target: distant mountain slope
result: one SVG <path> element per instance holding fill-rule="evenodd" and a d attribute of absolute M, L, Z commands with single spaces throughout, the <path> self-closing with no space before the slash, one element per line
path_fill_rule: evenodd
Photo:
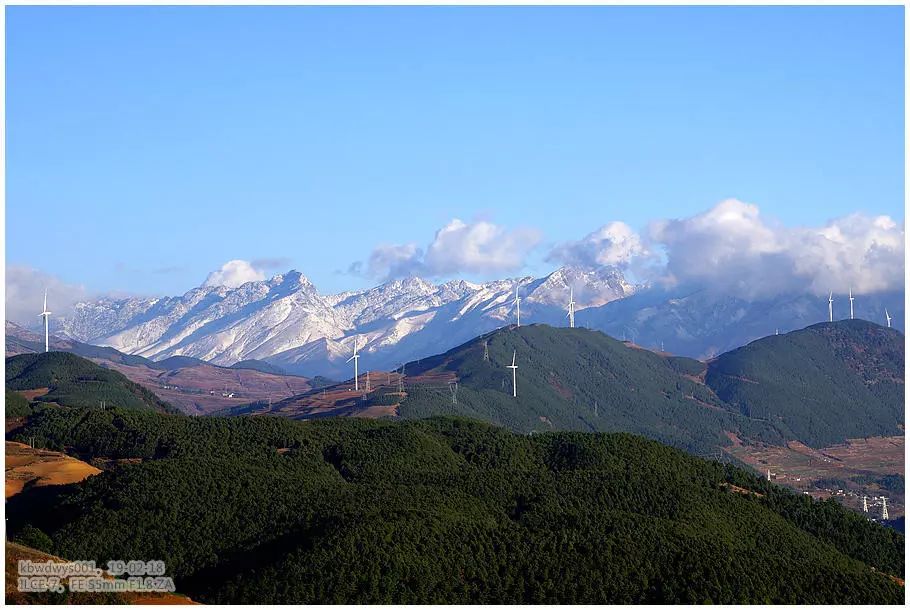
<path fill-rule="evenodd" d="M 845 320 L 837 322 L 817 324 L 802 330 L 764 338 L 722 355 L 709 363 L 705 381 L 722 400 L 748 415 L 768 419 L 809 446 L 820 447 L 852 438 L 903 434 L 904 420 L 904 337 L 900 332 L 861 320 Z"/>
<path fill-rule="evenodd" d="M 8 357 L 24 353 L 33 353 L 44 350 L 43 337 L 32 332 L 11 321 L 7 320 L 5 323 L 5 355 Z"/>
<path fill-rule="evenodd" d="M 50 352 L 37 354 L 22 354 L 6 359 L 6 390 L 25 390 L 48 388 L 48 392 L 36 399 L 42 402 L 55 402 L 66 406 L 96 408 L 101 406 L 102 400 L 107 406 L 164 411 L 174 411 L 173 407 L 163 401 L 150 391 L 115 371 L 108 370 L 82 357 L 67 352 Z"/>
<path fill-rule="evenodd" d="M 210 364 L 205 361 L 200 359 L 187 356 L 173 356 L 156 361 L 150 361 L 149 366 L 162 370 L 171 370 L 205 365 Z"/>
<path fill-rule="evenodd" d="M 186 364 L 177 368 L 165 370 L 143 366 L 129 366 L 101 361 L 101 365 L 116 370 L 160 396 L 186 413 L 200 415 L 254 401 L 278 400 L 307 391 L 312 387 L 306 377 L 266 373 L 254 369 L 221 367 L 202 362 L 177 360 L 176 364 Z"/>
<path fill-rule="evenodd" d="M 629 297 L 579 311 L 576 324 L 602 331 L 617 338 L 625 338 L 652 349 L 664 349 L 673 353 L 703 359 L 711 358 L 776 332 L 785 333 L 828 320 L 828 295 L 794 294 L 789 293 L 768 297 L 746 298 L 740 295 L 708 289 L 679 287 L 672 290 L 651 287 L 637 291 Z M 904 292 L 900 291 L 856 296 L 855 317 L 885 325 L 885 308 L 889 310 L 895 328 L 904 329 Z M 834 294 L 834 321 L 844 320 L 850 316 L 846 294 Z"/>
<path fill-rule="evenodd" d="M 888 576 L 904 574 L 903 536 L 832 504 L 796 495 L 732 467 L 697 459 L 649 440 L 624 434 L 551 433 L 529 436 L 462 419 L 386 422 L 340 419 L 303 423 L 277 418 L 194 418 L 128 411 L 79 413 L 67 409 L 45 409 L 19 434 L 35 436 L 44 446 L 66 446 L 94 457 L 139 457 L 142 462 L 105 473 L 54 494 L 21 494 L 10 500 L 6 511 L 12 536 L 26 529 L 45 535 L 49 552 L 100 562 L 123 557 L 153 557 L 163 560 L 181 590 L 206 603 L 779 603 L 902 603 L 904 590 Z"/>
<path fill-rule="evenodd" d="M 289 373 L 280 367 L 261 360 L 249 359 L 251 360 L 244 360 L 233 364 L 228 368 L 239 369 L 246 369 L 279 375 L 288 375 Z"/>
<path fill-rule="evenodd" d="M 189 414 L 205 414 L 257 400 L 280 399 L 306 391 L 311 387 L 308 379 L 283 372 L 272 372 L 277 368 L 265 363 L 233 367 L 219 367 L 193 357 L 175 356 L 158 361 L 153 361 L 143 357 L 124 354 L 110 347 L 100 347 L 50 336 L 51 349 L 73 353 L 90 359 L 104 368 L 115 370 L 154 393 L 164 401 Z M 20 353 L 44 353 L 43 336 L 40 342 L 33 341 L 33 334 L 17 325 L 6 322 L 6 346 L 8 355 Z"/>
<path fill-rule="evenodd" d="M 52 335 L 49 338 L 49 345 L 52 351 L 70 352 L 86 358 L 106 360 L 133 366 L 143 366 L 158 367 L 154 362 L 141 356 L 125 354 L 113 348 L 93 345 Z M 25 353 L 43 353 L 45 349 L 44 337 L 31 332 L 12 322 L 6 320 L 5 327 L 5 349 L 7 357 Z"/>
<path fill-rule="evenodd" d="M 728 442 L 725 431 L 781 442 L 783 438 L 773 427 L 731 410 L 691 373 L 704 370 L 704 363 L 678 358 L 670 359 L 643 349 L 632 348 L 601 333 L 581 328 L 571 329 L 534 325 L 497 331 L 442 354 L 406 365 L 407 397 L 400 405 L 400 415 L 409 419 L 441 414 L 456 414 L 481 419 L 524 432 L 553 430 L 628 431 L 692 451 L 707 453 Z M 511 362 L 514 351 L 517 365 L 517 398 L 513 398 Z M 457 403 L 453 403 L 447 382 L 458 380 Z M 489 360 L 484 360 L 484 342 L 489 352 Z"/>

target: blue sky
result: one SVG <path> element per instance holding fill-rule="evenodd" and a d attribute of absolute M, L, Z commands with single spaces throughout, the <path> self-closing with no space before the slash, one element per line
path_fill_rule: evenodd
<path fill-rule="evenodd" d="M 118 290 L 146 294 L 182 294 L 228 260 L 270 261 L 267 274 L 296 267 L 325 293 L 369 285 L 375 280 L 341 272 L 382 244 L 430 244 L 436 231 L 454 219 L 490 221 L 508 230 L 524 227 L 540 231 L 542 240 L 519 272 L 542 273 L 554 266 L 544 260 L 549 249 L 618 219 L 641 231 L 654 219 L 688 218 L 730 197 L 758 205 L 763 215 L 791 227 L 816 226 L 856 211 L 904 220 L 903 7 L 620 8 L 7 7 L 7 264 L 29 266 L 96 291 Z"/>

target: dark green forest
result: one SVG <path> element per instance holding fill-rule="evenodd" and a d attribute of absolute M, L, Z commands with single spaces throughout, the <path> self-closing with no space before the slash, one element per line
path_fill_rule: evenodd
<path fill-rule="evenodd" d="M 446 383 L 407 383 L 399 420 L 328 419 L 304 422 L 269 416 L 187 418 L 120 374 L 67 353 L 29 354 L 7 359 L 6 414 L 29 419 L 9 436 L 102 464 L 106 471 L 74 485 L 29 488 L 7 503 L 10 538 L 68 559 L 164 559 L 181 592 L 208 603 L 902 603 L 904 590 L 887 575 L 904 576 L 904 536 L 830 501 L 819 502 L 781 488 L 733 465 L 697 458 L 728 442 L 725 432 L 776 444 L 795 438 L 816 446 L 866 434 L 899 433 L 903 420 L 903 352 L 899 334 L 859 321 L 821 325 L 756 342 L 707 363 L 635 349 L 595 331 L 534 326 L 496 331 L 443 354 L 406 365 L 406 376 L 453 372 L 460 382 L 455 404 Z M 50 388 L 50 392 L 31 404 L 11 389 Z M 512 397 L 509 364 L 514 349 L 519 367 L 517 399 Z M 898 490 L 904 479 L 881 481 Z"/>
<path fill-rule="evenodd" d="M 36 488 L 9 499 L 10 532 L 23 532 L 57 555 L 100 560 L 129 557 L 165 560 L 181 592 L 208 603 L 636 603 L 653 602 L 902 603 L 903 589 L 882 573 L 903 575 L 903 536 L 837 506 L 794 494 L 732 466 L 700 459 L 635 435 L 569 432 L 518 434 L 488 424 L 454 417 L 398 422 L 340 419 L 300 422 L 274 417 L 198 418 L 129 409 L 90 410 L 41 404 L 17 437 L 35 436 L 42 447 L 65 448 L 85 458 L 144 458 L 141 463 L 124 463 L 77 485 Z"/>
<path fill-rule="evenodd" d="M 91 408 L 100 408 L 101 403 L 129 408 L 176 412 L 176 410 L 145 388 L 131 381 L 118 372 L 103 368 L 86 359 L 67 352 L 50 352 L 18 355 L 6 359 L 6 390 L 17 390 L 49 388 L 48 392 L 36 400 L 43 402 L 54 402 L 69 406 Z"/>
<path fill-rule="evenodd" d="M 722 355 L 708 365 L 706 380 L 719 398 L 742 413 L 771 421 L 786 437 L 796 438 L 813 447 L 827 446 L 851 438 L 902 434 L 904 421 L 904 336 L 900 333 L 863 320 L 845 320 L 834 323 L 824 323 L 778 336 L 769 336 Z"/>
<path fill-rule="evenodd" d="M 32 411 L 29 401 L 20 393 L 8 390 L 5 393 L 5 416 L 9 418 L 24 417 L 29 415 Z"/>

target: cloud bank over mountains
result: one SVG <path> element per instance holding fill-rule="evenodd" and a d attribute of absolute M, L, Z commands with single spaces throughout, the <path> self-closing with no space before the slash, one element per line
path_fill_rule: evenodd
<path fill-rule="evenodd" d="M 705 212 L 685 219 L 655 221 L 648 226 L 648 240 L 663 250 L 666 264 L 656 280 L 669 285 L 690 284 L 731 291 L 746 297 L 765 297 L 792 291 L 826 295 L 829 291 L 844 292 L 850 287 L 859 294 L 903 289 L 905 240 L 903 223 L 899 224 L 887 216 L 870 217 L 859 213 L 832 220 L 820 227 L 787 228 L 777 222 L 763 218 L 757 206 L 729 198 Z"/>
<path fill-rule="evenodd" d="M 641 234 L 622 221 L 611 221 L 580 239 L 557 244 L 544 256 L 547 262 L 585 268 L 608 266 L 630 272 L 637 280 L 670 288 L 682 285 L 733 291 L 744 297 L 767 297 L 793 290 L 825 295 L 829 290 L 845 292 L 850 286 L 857 294 L 904 289 L 904 225 L 886 216 L 869 216 L 858 213 L 829 221 L 822 226 L 790 228 L 761 215 L 759 206 L 728 198 L 702 213 L 687 218 L 653 220 Z M 367 262 L 353 264 L 351 270 L 381 281 L 407 276 L 450 277 L 460 273 L 486 274 L 517 271 L 525 267 L 529 255 L 541 244 L 541 233 L 532 229 L 510 230 L 485 221 L 466 224 L 456 218 L 438 231 L 425 251 L 415 244 L 379 246 L 372 251 Z"/>
<path fill-rule="evenodd" d="M 500 273 L 517 271 L 525 266 L 527 257 L 540 242 L 543 235 L 537 229 L 523 228 L 509 230 L 488 221 L 480 220 L 468 223 L 455 218 L 437 231 L 433 239 L 424 250 L 415 243 L 377 246 L 371 253 L 366 263 L 356 262 L 350 266 L 349 271 L 372 279 L 385 281 L 410 276 L 422 276 L 436 278 L 462 273 L 481 274 Z"/>
<path fill-rule="evenodd" d="M 653 220 L 640 233 L 622 221 L 611 221 L 577 240 L 557 244 L 542 253 L 543 233 L 535 228 L 508 228 L 486 220 L 466 222 L 456 218 L 441 227 L 424 248 L 417 243 L 376 245 L 366 260 L 352 263 L 347 272 L 381 282 L 404 277 L 456 278 L 461 274 L 493 275 L 522 272 L 533 253 L 541 254 L 548 263 L 584 268 L 615 267 L 635 281 L 666 288 L 706 288 L 747 298 L 765 298 L 788 292 L 826 294 L 830 291 L 844 293 L 851 287 L 856 294 L 904 290 L 905 229 L 903 220 L 857 213 L 834 219 L 816 227 L 789 227 L 762 215 L 758 206 L 729 198 L 700 213 L 686 218 Z M 92 297 L 84 286 L 72 285 L 27 266 L 7 267 L 6 318 L 30 324 L 39 310 L 44 288 L 48 286 L 52 310 L 66 316 L 74 303 Z M 292 264 L 288 258 L 271 258 L 248 261 L 235 258 L 209 273 L 203 285 L 237 287 L 249 281 L 263 280 L 273 270 Z"/>

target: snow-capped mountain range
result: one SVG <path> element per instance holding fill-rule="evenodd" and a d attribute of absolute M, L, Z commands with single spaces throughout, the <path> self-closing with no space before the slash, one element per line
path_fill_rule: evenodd
<path fill-rule="evenodd" d="M 351 377 L 349 359 L 356 337 L 362 370 L 389 370 L 404 362 L 437 354 L 515 320 L 515 292 L 521 296 L 521 322 L 566 325 L 566 307 L 570 287 L 574 289 L 577 313 L 576 323 L 649 348 L 705 359 L 775 332 L 786 332 L 827 320 L 827 295 L 795 294 L 750 300 L 716 290 L 678 287 L 669 292 L 656 286 L 631 284 L 617 268 L 563 267 L 542 278 L 525 277 L 478 283 L 456 280 L 435 284 L 417 277 L 393 280 L 365 290 L 323 295 L 297 270 L 233 288 L 221 286 L 196 288 L 179 297 L 102 299 L 77 304 L 73 315 L 56 321 L 54 332 L 83 342 L 114 347 L 121 351 L 157 360 L 178 355 L 191 356 L 227 366 L 245 359 L 264 360 L 291 372 L 309 376 L 320 375 L 341 379 Z M 904 329 L 904 292 L 856 296 L 856 316 L 883 324 L 886 306 L 896 328 Z M 835 295 L 835 319 L 849 317 L 846 295 Z"/>
<path fill-rule="evenodd" d="M 362 366 L 374 370 L 389 370 L 402 362 L 441 352 L 469 339 L 514 321 L 516 288 L 520 296 L 522 321 L 563 324 L 569 288 L 573 286 L 577 308 L 596 307 L 632 295 L 638 287 L 627 282 L 619 270 L 607 267 L 592 269 L 564 267 L 541 279 L 529 277 L 474 283 L 458 280 L 435 284 L 416 277 L 394 280 L 366 290 L 322 296 L 307 278 L 296 270 L 235 288 L 221 286 L 196 288 L 179 297 L 103 299 L 76 304 L 74 314 L 57 322 L 56 332 L 84 342 L 113 347 L 121 351 L 158 360 L 175 355 L 193 356 L 225 366 L 246 359 L 261 359 L 300 374 L 343 377 L 351 373 L 344 361 L 351 355 L 356 337 Z"/>

